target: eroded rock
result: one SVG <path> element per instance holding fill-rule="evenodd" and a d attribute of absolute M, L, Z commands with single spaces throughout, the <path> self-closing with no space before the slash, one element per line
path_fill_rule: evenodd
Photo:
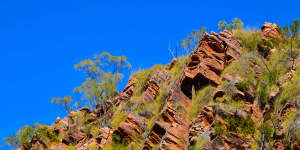
<path fill-rule="evenodd" d="M 203 38 L 200 41 L 198 45 L 195 49 L 191 54 L 186 67 L 184 68 L 184 72 L 182 80 L 181 88 L 184 93 L 189 97 L 191 97 L 192 86 L 194 86 L 196 90 L 208 84 L 217 85 L 221 84 L 221 79 L 220 74 L 228 64 L 234 60 L 239 58 L 242 52 L 242 49 L 240 44 L 233 36 L 231 32 L 227 31 L 224 31 L 219 34 L 213 32 L 210 34 L 205 34 Z"/>

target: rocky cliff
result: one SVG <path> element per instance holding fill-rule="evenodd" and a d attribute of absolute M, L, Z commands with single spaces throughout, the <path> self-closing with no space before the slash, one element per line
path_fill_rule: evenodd
<path fill-rule="evenodd" d="M 246 51 L 239 38 L 235 37 L 235 33 L 226 30 L 218 34 L 213 32 L 202 37 L 198 44 L 189 56 L 175 59 L 168 65 L 152 69 L 145 81 L 139 81 L 138 73 L 132 75 L 123 91 L 92 110 L 85 108 L 72 112 L 64 119 L 57 118 L 53 125 L 46 127 L 61 138 L 57 142 L 52 142 L 44 138 L 35 138 L 30 141 L 31 145 L 28 149 L 45 149 L 55 150 L 76 149 L 80 150 L 97 149 L 137 149 L 186 150 L 190 149 L 225 150 L 270 149 L 300 149 L 299 134 L 300 119 L 298 95 L 291 92 L 299 86 L 297 77 L 300 76 L 297 69 L 300 57 L 295 57 L 296 61 L 291 61 L 280 48 L 266 43 L 276 39 L 282 44 L 286 38 L 281 35 L 279 26 L 266 22 L 262 27 L 260 41 L 256 46 L 258 51 Z M 285 70 L 276 70 L 283 63 Z M 259 51 L 267 51 L 261 58 Z M 286 92 L 290 92 L 291 96 L 286 96 Z M 21 145 L 19 149 L 27 149 Z"/>

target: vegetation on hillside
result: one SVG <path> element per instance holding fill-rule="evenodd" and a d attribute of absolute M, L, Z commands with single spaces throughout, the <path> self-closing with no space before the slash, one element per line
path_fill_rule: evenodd
<path fill-rule="evenodd" d="M 175 104 L 176 110 L 181 114 L 185 114 L 190 121 L 193 121 L 205 106 L 209 105 L 221 111 L 215 111 L 214 114 L 222 113 L 223 120 L 218 120 L 213 122 L 212 137 L 221 136 L 229 136 L 235 133 L 241 134 L 243 137 L 252 138 L 255 142 L 252 148 L 263 147 L 269 147 L 278 139 L 279 131 L 278 125 L 282 122 L 284 132 L 283 137 L 285 143 L 292 149 L 292 144 L 296 141 L 300 141 L 300 130 L 297 123 L 300 117 L 300 111 L 299 107 L 300 97 L 300 68 L 294 68 L 295 63 L 300 51 L 299 20 L 294 20 L 292 24 L 285 26 L 280 34 L 282 41 L 278 39 L 273 38 L 265 40 L 261 39 L 261 31 L 255 29 L 251 30 L 242 28 L 244 24 L 239 18 L 234 18 L 230 24 L 225 21 L 219 21 L 218 28 L 220 31 L 227 30 L 231 31 L 236 39 L 239 41 L 243 48 L 243 53 L 240 59 L 234 61 L 221 73 L 222 78 L 227 74 L 241 79 L 237 82 L 223 81 L 218 88 L 222 89 L 225 94 L 221 97 L 214 100 L 213 95 L 217 88 L 212 85 L 208 85 L 192 92 L 193 94 L 190 106 L 186 107 L 180 103 Z M 117 93 L 117 88 L 123 76 L 124 72 L 132 67 L 125 56 L 113 56 L 106 52 L 96 55 L 91 59 L 84 60 L 75 65 L 76 69 L 83 72 L 86 76 L 85 81 L 79 86 L 74 89 L 74 96 L 69 96 L 53 98 L 51 102 L 58 105 L 64 109 L 69 115 L 70 124 L 80 126 L 80 131 L 84 131 L 86 139 L 95 138 L 99 135 L 99 131 L 103 124 L 115 130 L 119 127 L 120 123 L 125 121 L 129 113 L 137 114 L 144 117 L 147 125 L 145 133 L 141 135 L 131 135 L 131 141 L 122 141 L 118 135 L 113 134 L 112 142 L 106 145 L 103 149 L 141 149 L 143 141 L 151 131 L 154 125 L 161 117 L 161 113 L 169 96 L 170 89 L 174 83 L 180 79 L 189 54 L 199 42 L 206 32 L 206 28 L 204 27 L 200 30 L 196 30 L 189 34 L 181 43 L 182 49 L 187 55 L 178 57 L 178 49 L 170 50 L 171 54 L 176 57 L 176 62 L 173 67 L 169 70 L 170 65 L 165 66 L 161 65 L 155 65 L 151 68 L 146 70 L 140 70 L 132 74 L 132 77 L 136 79 L 133 91 L 133 97 L 120 106 L 112 106 L 108 116 L 97 116 L 93 116 L 86 112 L 78 111 L 79 108 L 86 107 L 93 109 L 98 105 L 104 103 L 109 99 L 114 97 Z M 42 139 L 47 147 L 62 141 L 62 136 L 54 132 L 46 126 L 36 124 L 32 126 L 25 126 L 18 131 L 13 135 L 4 140 L 6 144 L 10 145 L 15 149 L 20 146 L 29 150 L 32 146 L 31 142 L 35 139 Z M 149 80 L 156 72 L 164 69 L 168 70 L 170 75 L 170 81 L 160 85 L 159 91 L 153 103 L 145 104 L 141 102 L 143 98 Z M 239 116 L 232 117 L 241 107 L 250 102 L 254 104 L 258 104 L 260 109 L 266 112 L 261 125 L 257 125 L 250 116 L 243 117 Z M 200 149 L 204 148 L 209 139 L 200 134 L 194 144 L 189 146 L 189 149 Z M 279 112 L 288 104 L 295 106 L 293 110 L 286 113 L 284 117 L 278 118 Z M 254 96 L 251 100 L 237 96 L 237 91 L 252 92 Z M 288 73 L 292 74 L 291 79 L 281 80 Z M 70 143 L 67 149 L 75 149 L 76 143 Z M 91 144 L 88 149 L 97 149 L 97 145 Z M 279 92 L 277 96 L 273 97 L 269 93 Z M 68 129 L 69 135 L 73 130 Z"/>

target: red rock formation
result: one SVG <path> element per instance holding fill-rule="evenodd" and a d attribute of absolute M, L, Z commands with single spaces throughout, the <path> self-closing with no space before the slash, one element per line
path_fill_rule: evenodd
<path fill-rule="evenodd" d="M 224 31 L 219 34 L 214 33 L 210 34 L 206 34 L 200 41 L 198 45 L 192 53 L 189 58 L 187 67 L 185 67 L 181 86 L 182 91 L 188 96 L 191 97 L 192 86 L 194 86 L 196 90 L 199 89 L 205 85 L 210 84 L 217 85 L 221 83 L 220 73 L 224 70 L 225 66 L 234 60 L 239 58 L 241 54 L 242 50 L 241 46 L 237 40 L 233 37 L 232 32 Z"/>
<path fill-rule="evenodd" d="M 195 139 L 207 130 L 209 130 L 214 120 L 213 112 L 213 108 L 209 106 L 205 106 L 200 113 L 192 122 L 189 128 L 189 140 L 192 145 L 196 142 Z"/>
<path fill-rule="evenodd" d="M 112 129 L 108 127 L 105 127 L 100 129 L 98 137 L 96 137 L 97 142 L 99 143 L 99 147 L 102 148 L 106 145 L 112 141 L 112 135 L 113 131 Z"/>
<path fill-rule="evenodd" d="M 250 139 L 246 138 L 239 134 L 233 134 L 233 133 L 229 135 L 228 136 L 224 135 L 219 136 L 214 139 L 207 144 L 205 148 L 205 149 L 210 150 L 247 150 L 251 149 L 252 143 L 252 142 Z"/>
<path fill-rule="evenodd" d="M 133 138 L 130 136 L 137 136 L 142 134 L 145 130 L 147 126 L 146 121 L 144 118 L 138 115 L 130 113 L 125 121 L 125 122 L 120 123 L 118 129 L 114 132 L 119 135 L 122 140 L 125 139 L 129 139 Z"/>
<path fill-rule="evenodd" d="M 170 80 L 170 76 L 168 71 L 163 69 L 163 70 L 155 72 L 152 76 L 150 80 L 147 83 L 146 87 L 146 91 L 144 92 L 144 96 L 142 100 L 142 102 L 148 104 L 153 102 L 158 94 L 160 89 L 161 85 L 168 82 Z"/>
<path fill-rule="evenodd" d="M 266 22 L 262 25 L 261 29 L 262 33 L 261 31 L 261 36 L 262 40 L 268 40 L 272 38 L 276 38 L 280 40 L 281 41 L 283 40 L 280 34 L 281 30 L 280 27 L 279 27 L 275 24 L 270 23 Z"/>
<path fill-rule="evenodd" d="M 157 121 L 155 123 L 144 143 L 144 148 L 142 149 L 149 150 L 158 145 L 160 149 L 170 149 L 177 150 L 187 149 L 188 143 L 188 124 L 189 122 L 186 117 L 183 116 L 175 105 L 178 103 L 180 103 L 186 106 L 188 106 L 190 101 L 180 89 L 180 83 L 178 79 L 177 83 L 176 81 L 171 88 L 167 102 L 164 108 L 161 113 L 161 118 Z"/>

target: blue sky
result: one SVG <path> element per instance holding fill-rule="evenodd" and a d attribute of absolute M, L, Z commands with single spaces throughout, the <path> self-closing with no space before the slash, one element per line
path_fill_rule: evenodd
<path fill-rule="evenodd" d="M 241 18 L 246 25 L 259 28 L 265 21 L 274 22 L 284 25 L 296 18 L 300 19 L 300 4 L 299 0 L 276 1 L 272 0 L 232 1 L 206 1 L 194 0 L 184 1 L 170 0 L 158 1 L 154 0 L 148 1 L 136 0 L 128 1 L 122 0 L 118 1 L 90 0 L 54 0 L 48 1 L 42 0 L 0 0 L 0 64 L 1 68 L 0 79 L 0 93 L 1 105 L 0 112 L 1 116 L 0 123 L 0 140 L 12 134 L 24 125 L 30 125 L 36 122 L 43 124 L 52 124 L 57 116 L 63 116 L 63 112 L 50 102 L 51 98 L 70 94 L 75 86 L 79 85 L 85 79 L 82 73 L 75 71 L 73 66 L 81 60 L 91 57 L 98 52 L 107 51 L 115 55 L 126 55 L 135 70 L 142 68 L 148 68 L 157 63 L 164 64 L 168 63 L 172 58 L 168 51 L 169 42 L 173 45 L 181 40 L 191 31 L 206 26 L 209 31 L 217 31 L 217 24 L 220 19 L 229 22 L 235 17 Z M 127 75 L 125 81 L 122 86 L 127 82 Z"/>

